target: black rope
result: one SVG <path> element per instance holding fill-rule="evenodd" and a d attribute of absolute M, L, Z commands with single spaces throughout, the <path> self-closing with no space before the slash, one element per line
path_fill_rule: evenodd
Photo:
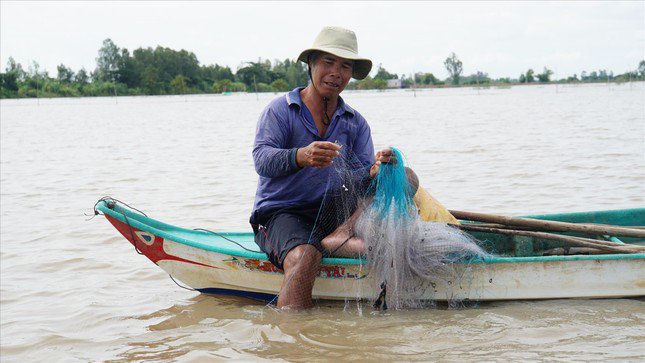
<path fill-rule="evenodd" d="M 93 208 L 94 212 L 94 214 L 91 219 L 95 217 L 97 215 L 103 215 L 103 214 L 99 212 L 97 208 L 98 204 L 104 201 L 106 201 L 107 207 L 114 210 L 114 206 L 115 206 L 117 202 L 127 207 L 132 210 L 136 211 L 141 214 L 147 217 L 148 217 L 147 214 L 140 210 L 127 204 L 127 203 L 121 201 L 115 198 L 109 196 L 105 196 L 101 198 L 95 203 L 95 204 Z M 90 215 L 84 214 L 88 217 Z"/>
<path fill-rule="evenodd" d="M 128 225 L 135 250 L 139 255 L 140 255 L 144 254 L 138 249 L 137 244 L 137 240 L 134 235 L 133 229 L 129 222 L 129 221 L 126 215 L 122 210 L 121 212 L 127 225 Z"/>
<path fill-rule="evenodd" d="M 347 238 L 347 239 L 332 251 L 329 254 L 330 257 L 334 257 L 332 256 L 343 246 L 352 238 L 356 235 L 352 234 Z"/>
<path fill-rule="evenodd" d="M 168 275 L 173 282 L 178 286 L 184 289 L 192 291 L 198 291 L 198 290 L 188 287 L 183 286 L 178 283 L 169 273 Z"/>
<path fill-rule="evenodd" d="M 97 208 L 98 204 L 105 201 L 108 208 L 113 210 L 117 202 L 128 207 L 129 209 L 134 210 L 147 217 L 147 216 L 144 212 L 125 203 L 117 199 L 113 198 L 109 196 L 104 196 L 97 201 L 94 206 L 94 215 L 89 220 L 93 218 L 97 215 L 104 215 L 99 212 Z M 118 211 L 123 215 L 125 223 L 128 225 L 133 245 L 135 250 L 139 256 L 143 254 L 139 249 L 137 245 L 137 240 L 133 231 L 133 229 L 124 211 Z"/>
<path fill-rule="evenodd" d="M 100 213 L 97 208 L 98 204 L 103 201 L 106 201 L 108 208 L 114 210 L 114 207 L 117 202 L 127 207 L 132 210 L 136 211 L 143 215 L 147 217 L 148 216 L 144 212 L 121 201 L 117 199 L 107 196 L 101 198 L 95 203 L 94 208 L 94 215 L 92 218 L 97 215 L 103 215 L 103 213 Z M 257 253 L 263 253 L 260 251 L 249 249 L 244 246 L 238 242 L 231 239 L 221 234 L 208 229 L 200 228 L 195 228 L 194 230 L 207 232 L 218 236 L 227 241 L 235 244 L 241 248 L 247 251 Z M 138 254 L 142 254 L 140 250 L 137 248 L 133 230 L 126 215 L 123 211 L 120 211 L 124 218 L 125 222 L 128 226 L 130 230 L 131 234 L 131 238 L 133 239 L 135 248 Z"/>
<path fill-rule="evenodd" d="M 99 212 L 97 208 L 98 204 L 102 202 L 103 201 L 109 201 L 113 200 L 112 198 L 108 196 L 104 196 L 97 201 L 93 207 L 93 214 L 89 215 L 91 214 L 84 213 L 84 215 L 89 217 L 91 217 L 85 221 L 87 221 L 91 220 L 98 215 L 104 215 L 103 213 Z"/>
<path fill-rule="evenodd" d="M 260 251 L 258 251 L 246 248 L 246 247 L 236 241 L 233 240 L 221 234 L 207 229 L 200 228 L 196 228 L 193 230 L 207 232 L 215 235 L 225 240 L 235 244 L 239 246 L 241 248 L 247 251 L 252 252 L 259 253 L 263 253 Z"/>
<path fill-rule="evenodd" d="M 147 217 L 147 214 L 140 210 L 110 196 L 104 196 L 97 201 L 93 207 L 94 213 L 88 220 L 92 219 L 97 215 L 105 215 L 96 208 L 101 202 L 105 202 L 108 208 L 116 211 L 115 208 L 117 202 Z M 215 235 L 227 241 L 235 244 L 246 251 L 257 253 L 263 253 L 260 251 L 253 250 L 247 248 L 241 244 L 219 233 L 209 230 L 201 228 L 197 228 L 193 230 L 208 232 Z M 144 254 L 139 249 L 137 245 L 137 238 L 136 238 L 132 227 L 126 214 L 123 210 L 118 211 L 123 215 L 125 222 L 129 228 L 135 251 L 140 255 Z M 184 289 L 192 291 L 198 291 L 198 290 L 181 285 L 169 274 L 170 279 L 178 286 Z"/>

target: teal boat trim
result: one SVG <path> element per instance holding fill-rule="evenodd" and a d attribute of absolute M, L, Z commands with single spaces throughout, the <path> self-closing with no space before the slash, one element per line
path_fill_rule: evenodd
<path fill-rule="evenodd" d="M 580 212 L 562 213 L 521 216 L 520 217 L 536 219 L 559 221 L 565 221 L 573 223 L 581 223 L 588 222 L 589 217 L 593 217 L 594 223 L 624 226 L 637 225 L 644 222 L 639 218 L 645 214 L 645 208 L 630 208 L 632 209 L 609 210 L 598 211 Z"/>
<path fill-rule="evenodd" d="M 208 251 L 245 258 L 267 259 L 265 254 L 261 252 L 253 252 L 241 249 L 227 247 L 213 244 L 211 239 L 216 238 L 224 240 L 221 236 L 235 240 L 254 240 L 251 232 L 217 232 L 217 236 L 210 232 L 186 229 L 161 222 L 116 204 L 113 209 L 108 207 L 106 201 L 101 201 L 97 204 L 96 209 L 132 227 L 172 241 Z M 496 256 L 477 260 L 469 261 L 468 264 L 509 263 L 526 263 L 564 261 L 605 260 L 632 260 L 645 259 L 645 252 L 636 254 L 573 255 L 551 256 L 510 257 Z M 362 259 L 340 258 L 323 258 L 322 263 L 326 265 L 365 265 L 366 261 Z M 589 213 L 606 214 L 613 211 L 596 212 L 530 216 L 532 218 L 558 220 L 558 218 L 570 220 L 576 219 L 578 214 L 582 216 Z M 645 208 L 614 211 L 626 216 L 645 212 Z M 193 238 L 186 238 L 181 235 L 191 236 Z M 209 242 L 203 242 L 199 240 L 209 240 Z M 250 247 L 256 246 L 254 242 Z"/>

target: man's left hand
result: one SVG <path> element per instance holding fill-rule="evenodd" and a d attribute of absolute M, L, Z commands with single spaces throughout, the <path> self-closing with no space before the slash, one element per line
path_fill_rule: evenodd
<path fill-rule="evenodd" d="M 391 163 L 396 164 L 397 160 L 395 155 L 393 151 L 389 148 L 385 148 L 375 154 L 375 163 L 371 166 L 370 171 L 370 178 L 374 178 L 377 174 L 379 172 L 381 163 Z"/>

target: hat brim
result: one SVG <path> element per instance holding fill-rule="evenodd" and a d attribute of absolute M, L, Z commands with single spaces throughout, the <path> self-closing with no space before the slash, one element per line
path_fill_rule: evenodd
<path fill-rule="evenodd" d="M 312 52 L 317 51 L 328 53 L 341 58 L 353 60 L 354 62 L 352 77 L 358 80 L 362 80 L 370 73 L 372 66 L 372 61 L 368 59 L 359 57 L 353 52 L 341 48 L 322 47 L 318 48 L 310 48 L 305 50 L 299 55 L 298 60 L 308 64 L 308 57 Z"/>

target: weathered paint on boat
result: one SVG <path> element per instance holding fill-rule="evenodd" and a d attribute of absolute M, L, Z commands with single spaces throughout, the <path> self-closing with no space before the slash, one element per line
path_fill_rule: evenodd
<path fill-rule="evenodd" d="M 645 295 L 645 254 L 572 255 L 562 256 L 537 256 L 535 252 L 561 246 L 553 242 L 488 234 L 475 234 L 478 239 L 486 241 L 489 248 L 500 256 L 458 265 L 457 277 L 447 283 L 430 282 L 423 297 L 432 300 L 505 300 L 528 299 L 632 297 Z M 263 300 L 272 300 L 279 291 L 283 277 L 282 272 L 267 260 L 265 254 L 258 251 L 251 233 L 216 233 L 185 229 L 154 220 L 111 201 L 101 201 L 96 206 L 116 228 L 147 257 L 174 278 L 204 293 L 234 295 Z M 321 299 L 342 300 L 347 298 L 375 299 L 380 292 L 370 278 L 363 260 L 343 258 L 324 258 L 313 291 L 314 296 Z M 539 219 L 621 225 L 645 225 L 645 208 L 624 210 L 532 216 Z M 645 240 L 621 239 L 625 243 L 645 244 Z"/>

